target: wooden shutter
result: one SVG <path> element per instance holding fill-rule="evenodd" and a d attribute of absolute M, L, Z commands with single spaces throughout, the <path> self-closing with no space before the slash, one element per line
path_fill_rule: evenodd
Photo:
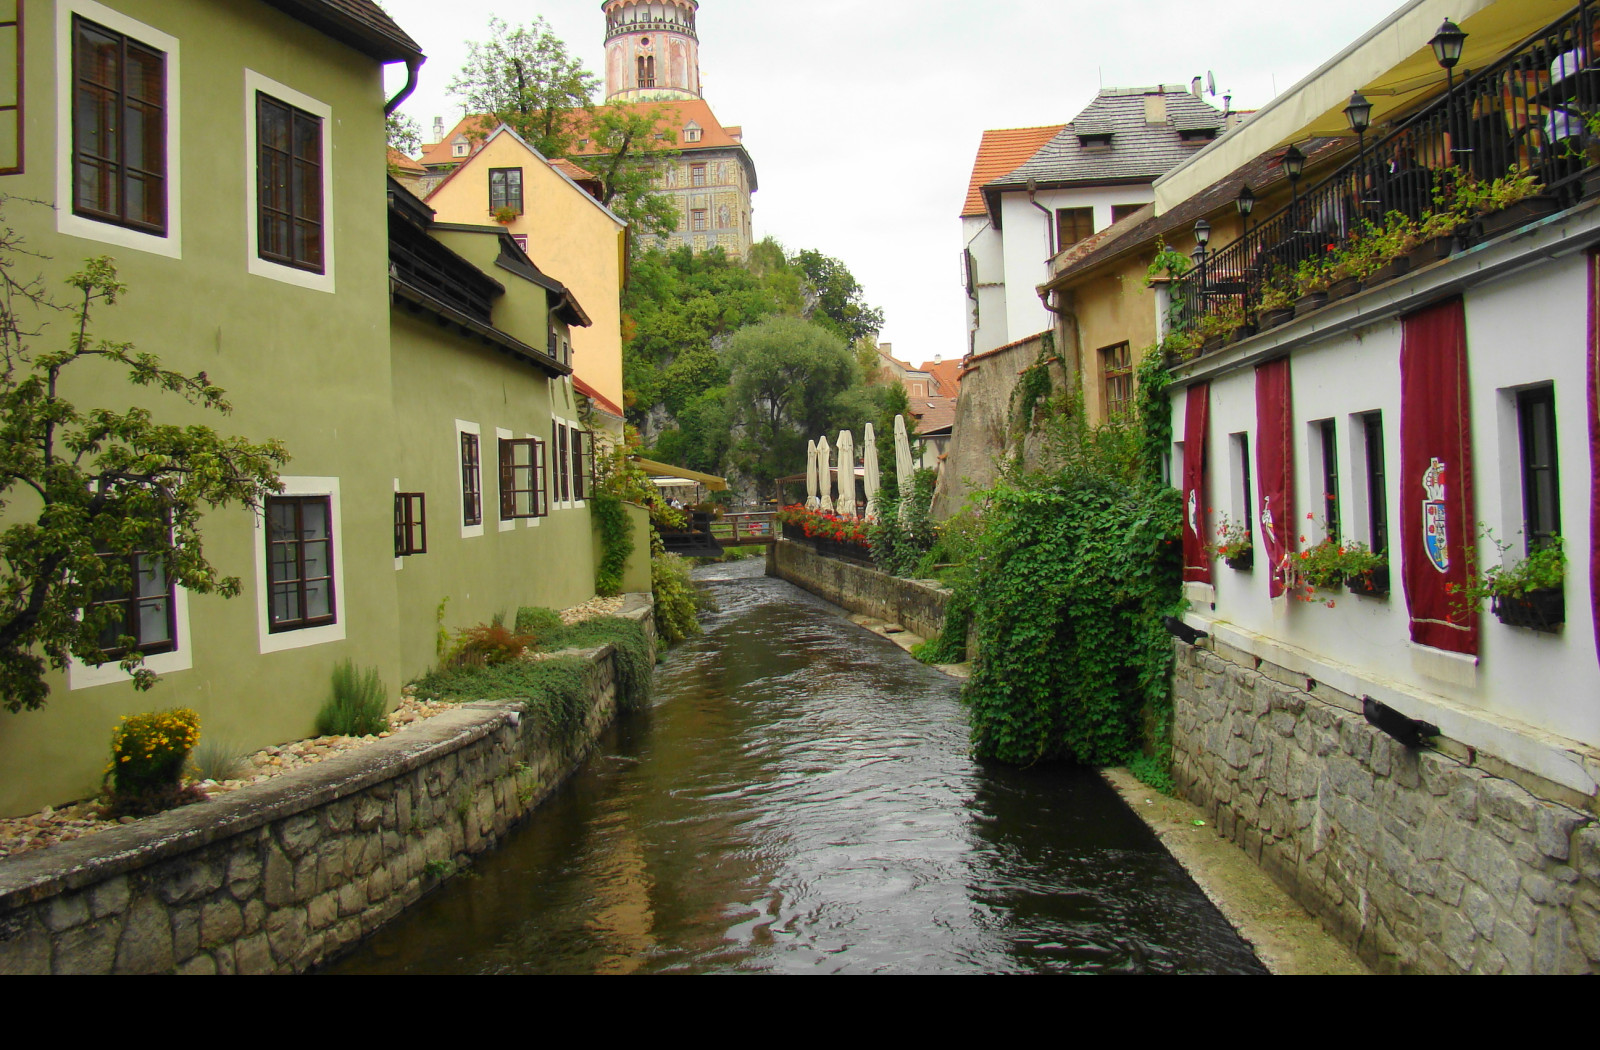
<path fill-rule="evenodd" d="M 499 480 L 501 520 L 509 520 L 516 517 L 514 452 L 514 442 L 501 438 L 499 442 Z"/>
<path fill-rule="evenodd" d="M 541 517 L 548 515 L 548 466 L 545 446 L 543 441 L 531 441 L 532 453 L 532 508 L 533 516 Z"/>

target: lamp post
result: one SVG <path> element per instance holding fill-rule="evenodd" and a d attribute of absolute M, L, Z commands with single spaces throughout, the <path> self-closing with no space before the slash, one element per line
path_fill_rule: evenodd
<path fill-rule="evenodd" d="M 1352 94 L 1344 110 L 1349 126 L 1358 136 L 1358 199 L 1362 204 L 1374 203 L 1366 199 L 1366 175 L 1364 161 L 1364 133 L 1369 128 L 1372 104 L 1356 89 Z"/>
<path fill-rule="evenodd" d="M 1253 261 L 1249 237 L 1249 219 L 1255 204 L 1255 195 L 1248 185 L 1243 184 L 1236 198 L 1236 207 L 1241 219 L 1242 235 L 1246 262 Z M 1252 297 L 1249 285 L 1254 265 L 1242 265 L 1245 287 L 1243 299 L 1246 310 L 1246 322 L 1253 321 L 1250 308 Z"/>
<path fill-rule="evenodd" d="M 1291 185 L 1291 235 L 1298 234 L 1298 202 L 1296 185 L 1302 175 L 1306 156 L 1292 143 L 1281 158 L 1281 164 Z"/>
<path fill-rule="evenodd" d="M 1455 143 L 1455 107 L 1453 95 L 1453 69 L 1460 60 L 1467 35 L 1454 22 L 1447 18 L 1429 42 L 1438 63 L 1447 73 L 1447 133 L 1450 143 L 1448 150 L 1450 163 L 1454 164 L 1457 151 Z"/>

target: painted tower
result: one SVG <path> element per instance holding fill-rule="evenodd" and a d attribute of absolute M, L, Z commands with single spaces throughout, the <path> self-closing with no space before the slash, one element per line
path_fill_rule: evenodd
<path fill-rule="evenodd" d="M 699 0 L 607 0 L 602 4 L 607 18 L 606 55 L 606 101 L 654 99 L 692 100 L 701 98 L 696 21 Z"/>

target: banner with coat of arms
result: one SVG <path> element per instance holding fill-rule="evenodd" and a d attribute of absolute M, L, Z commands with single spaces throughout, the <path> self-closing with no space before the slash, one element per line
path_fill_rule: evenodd
<path fill-rule="evenodd" d="M 1256 435 L 1256 453 L 1258 484 L 1257 514 L 1269 576 L 1269 594 L 1274 599 L 1284 598 L 1288 592 L 1295 549 L 1293 426 L 1289 358 L 1281 358 L 1257 366 L 1255 373 L 1257 430 Z"/>
<path fill-rule="evenodd" d="M 1413 642 L 1452 652 L 1476 656 L 1479 642 L 1479 617 L 1475 610 L 1464 609 L 1455 594 L 1468 580 L 1467 550 L 1476 542 L 1465 316 L 1462 299 L 1453 298 L 1402 318 L 1401 377 L 1401 442 L 1399 471 L 1400 565 Z"/>
<path fill-rule="evenodd" d="M 1213 579 L 1211 561 L 1207 549 L 1206 480 L 1209 382 L 1190 385 L 1186 393 L 1182 474 L 1183 520 L 1182 536 L 1183 580 L 1189 582 L 1211 583 Z"/>
<path fill-rule="evenodd" d="M 1589 299 L 1588 396 L 1591 468 L 1590 551 L 1590 599 L 1592 607 L 1597 657 L 1600 657 L 1600 248 L 1589 254 L 1590 295 Z"/>

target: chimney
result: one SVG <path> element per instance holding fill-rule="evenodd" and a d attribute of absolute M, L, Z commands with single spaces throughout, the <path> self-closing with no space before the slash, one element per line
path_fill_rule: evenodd
<path fill-rule="evenodd" d="M 1202 89 L 1203 78 L 1199 76 L 1195 76 L 1192 80 L 1190 86 L 1190 92 L 1194 97 L 1198 98 L 1202 97 L 1203 87 Z"/>

